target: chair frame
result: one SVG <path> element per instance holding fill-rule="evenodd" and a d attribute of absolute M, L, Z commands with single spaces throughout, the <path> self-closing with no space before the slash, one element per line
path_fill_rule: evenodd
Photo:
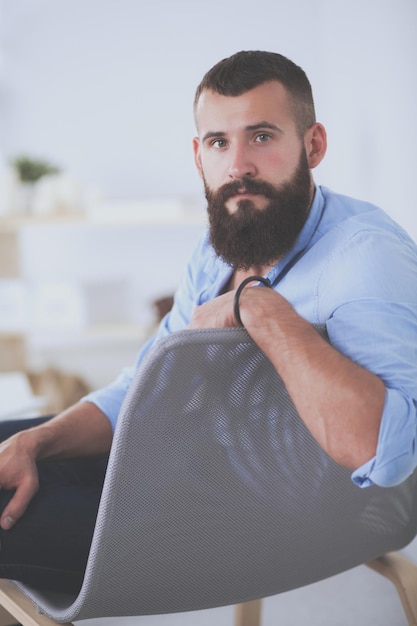
<path fill-rule="evenodd" d="M 417 565 L 399 553 L 389 553 L 366 564 L 369 568 L 388 579 L 395 586 L 408 621 L 408 626 L 417 626 Z M 14 626 L 19 623 L 23 626 L 57 626 L 58 622 L 38 613 L 35 605 L 10 581 L 5 579 L 0 581 L 0 626 Z M 239 604 L 235 606 L 234 626 L 261 626 L 262 599 Z M 73 623 L 67 622 L 62 626 L 74 626 Z"/>

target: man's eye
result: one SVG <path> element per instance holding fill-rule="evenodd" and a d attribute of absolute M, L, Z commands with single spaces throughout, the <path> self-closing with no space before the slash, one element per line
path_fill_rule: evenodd
<path fill-rule="evenodd" d="M 255 141 L 260 142 L 267 142 L 270 138 L 271 140 L 271 135 L 267 133 L 261 133 L 257 135 Z"/>
<path fill-rule="evenodd" d="M 223 139 L 216 139 L 212 141 L 211 145 L 216 148 L 222 148 L 226 146 L 227 145 L 225 140 Z"/>

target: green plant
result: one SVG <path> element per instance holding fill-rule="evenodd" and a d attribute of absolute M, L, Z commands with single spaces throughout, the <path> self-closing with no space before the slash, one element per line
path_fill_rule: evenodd
<path fill-rule="evenodd" d="M 35 182 L 45 175 L 50 174 L 56 174 L 60 172 L 60 168 L 53 164 L 45 160 L 31 158 L 25 155 L 14 157 L 10 163 L 16 170 L 21 181 L 24 182 Z"/>

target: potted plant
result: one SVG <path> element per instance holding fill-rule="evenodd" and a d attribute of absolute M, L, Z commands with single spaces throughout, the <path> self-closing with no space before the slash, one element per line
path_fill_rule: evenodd
<path fill-rule="evenodd" d="M 19 185 L 19 195 L 17 205 L 17 213 L 26 214 L 30 212 L 34 189 L 35 185 L 43 176 L 57 174 L 60 172 L 60 168 L 46 160 L 33 158 L 26 155 L 21 155 L 11 159 L 10 164 L 14 169 L 16 173 Z"/>

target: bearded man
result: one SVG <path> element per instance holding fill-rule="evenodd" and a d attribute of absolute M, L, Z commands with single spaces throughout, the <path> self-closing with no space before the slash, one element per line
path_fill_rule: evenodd
<path fill-rule="evenodd" d="M 303 69 L 276 52 L 240 52 L 219 62 L 205 76 L 197 89 L 194 106 L 197 134 L 193 142 L 196 167 L 203 180 L 208 206 L 209 230 L 196 247 L 174 300 L 173 308 L 162 321 L 156 334 L 140 351 L 136 366 L 158 339 L 181 329 L 243 325 L 279 373 L 302 419 L 316 440 L 333 459 L 352 470 L 352 478 L 359 486 L 399 484 L 412 473 L 417 463 L 417 246 L 379 207 L 337 194 L 315 184 L 311 172 L 322 160 L 326 151 L 326 131 L 316 120 L 311 87 Z M 55 589 L 74 590 L 81 585 L 105 470 L 105 464 L 119 410 L 134 374 L 126 369 L 114 383 L 85 397 L 82 401 L 51 420 L 1 425 L 0 480 L 2 495 L 0 575 Z M 330 344 L 319 335 L 311 324 L 326 324 Z M 86 457 L 85 461 L 69 461 L 74 458 Z"/>

